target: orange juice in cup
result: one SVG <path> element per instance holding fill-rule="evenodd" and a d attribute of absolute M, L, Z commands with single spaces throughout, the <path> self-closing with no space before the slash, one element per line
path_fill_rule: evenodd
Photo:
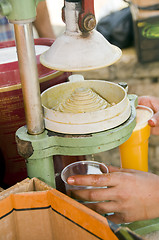
<path fill-rule="evenodd" d="M 136 121 L 137 122 L 132 134 L 128 140 L 126 142 L 119 146 L 120 153 L 121 167 L 124 168 L 139 170 L 144 171 L 148 171 L 148 141 L 150 134 L 150 127 L 148 124 L 148 120 L 152 117 L 153 113 L 153 111 L 149 108 L 145 106 L 139 105 L 138 104 L 136 111 L 137 114 Z"/>

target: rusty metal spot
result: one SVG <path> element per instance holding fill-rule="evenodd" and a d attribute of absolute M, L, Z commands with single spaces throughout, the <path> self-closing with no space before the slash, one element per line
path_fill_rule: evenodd
<path fill-rule="evenodd" d="M 33 153 L 34 151 L 32 145 L 33 144 L 29 141 L 25 141 L 18 138 L 20 137 L 16 136 L 17 149 L 20 156 L 21 156 L 26 159 L 30 157 Z"/>

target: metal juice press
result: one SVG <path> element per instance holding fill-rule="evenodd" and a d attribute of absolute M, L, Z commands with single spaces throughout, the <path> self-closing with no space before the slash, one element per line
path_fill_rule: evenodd
<path fill-rule="evenodd" d="M 40 1 L 10 0 L 5 0 L 0 2 L 0 8 L 3 15 L 7 16 L 10 22 L 14 24 L 16 42 L 24 102 L 25 107 L 26 121 L 27 125 L 18 129 L 16 133 L 16 138 L 19 154 L 26 159 L 27 170 L 29 178 L 37 177 L 51 186 L 56 188 L 53 159 L 53 155 L 62 155 L 75 156 L 86 155 L 109 150 L 118 146 L 127 140 L 130 136 L 135 126 L 137 98 L 135 95 L 128 95 L 127 97 L 131 111 L 128 117 L 121 123 L 110 129 L 82 133 L 66 133 L 53 131 L 45 128 L 41 98 L 40 94 L 33 37 L 32 30 L 32 23 L 36 16 L 36 5 Z M 120 58 L 121 54 L 121 50 L 111 44 L 98 33 L 94 29 L 95 25 L 95 21 L 93 4 L 93 0 L 65 0 L 65 4 L 63 10 L 63 18 L 66 24 L 66 30 L 64 34 L 56 40 L 49 50 L 41 55 L 41 63 L 50 68 L 71 72 L 96 69 L 102 67 L 112 64 Z M 126 91 L 120 87 L 121 92 L 126 95 Z M 58 53 L 56 56 L 56 50 Z"/>

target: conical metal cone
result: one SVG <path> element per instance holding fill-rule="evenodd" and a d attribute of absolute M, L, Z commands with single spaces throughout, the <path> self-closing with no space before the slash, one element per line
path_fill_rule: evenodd
<path fill-rule="evenodd" d="M 61 36 L 57 38 L 50 48 L 50 49 L 45 52 L 40 56 L 40 60 L 43 65 L 49 68 L 62 71 L 68 71 L 72 72 L 77 71 L 85 71 L 92 70 L 108 66 L 116 62 L 120 58 L 122 53 L 119 48 L 109 43 L 100 33 L 94 30 L 86 37 L 81 34 L 69 34 L 65 33 Z"/>
<path fill-rule="evenodd" d="M 70 96 L 59 104 L 54 108 L 53 109 L 57 111 L 71 113 L 81 113 L 92 112 L 101 110 L 105 109 L 109 106 L 111 106 L 105 99 L 101 97 L 90 88 L 89 88 L 79 87 L 81 88 L 76 88 Z"/>

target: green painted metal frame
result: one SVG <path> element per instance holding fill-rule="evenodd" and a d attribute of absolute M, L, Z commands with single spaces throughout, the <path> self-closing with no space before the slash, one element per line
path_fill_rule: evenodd
<path fill-rule="evenodd" d="M 29 178 L 36 177 L 40 179 L 50 185 L 55 187 L 55 182 L 53 162 L 53 155 L 69 155 L 75 156 L 93 154 L 106 151 L 114 148 L 120 145 L 128 139 L 131 135 L 134 128 L 136 124 L 136 117 L 137 95 L 128 95 L 131 105 L 131 115 L 127 121 L 121 125 L 115 128 L 105 131 L 97 133 L 82 135 L 70 135 L 62 134 L 45 130 L 42 134 L 38 135 L 28 135 L 26 126 L 19 128 L 16 133 L 17 145 L 19 153 L 22 156 L 26 159 L 27 170 Z"/>
<path fill-rule="evenodd" d="M 34 19 L 36 16 L 36 7 L 39 2 L 45 0 L 0 0 L 0 11 L 1 15 L 5 16 L 11 21 L 24 21 L 30 19 Z"/>

